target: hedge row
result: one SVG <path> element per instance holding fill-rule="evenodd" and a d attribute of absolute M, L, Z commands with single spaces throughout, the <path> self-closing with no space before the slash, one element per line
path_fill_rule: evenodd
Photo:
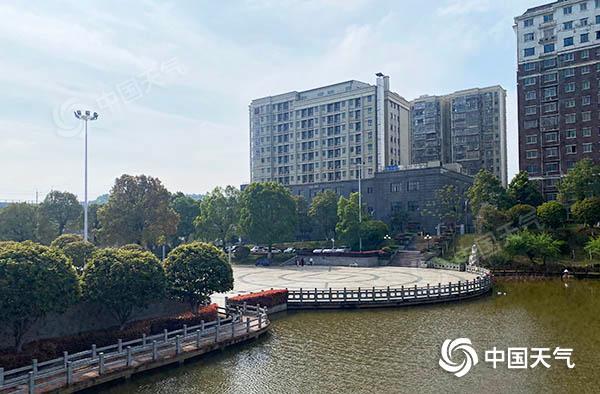
<path fill-rule="evenodd" d="M 202 320 L 206 322 L 217 320 L 217 304 L 211 304 L 201 308 L 196 316 L 191 311 L 178 316 L 144 320 L 133 322 L 120 331 L 117 327 L 104 330 L 90 331 L 79 334 L 35 341 L 25 345 L 22 353 L 14 353 L 12 349 L 5 349 L 0 352 L 0 366 L 7 370 L 17 368 L 31 363 L 32 358 L 39 362 L 62 357 L 65 350 L 71 354 L 90 349 L 93 343 L 100 347 L 116 344 L 119 340 L 128 341 L 140 338 L 145 334 L 150 335 L 162 333 L 166 328 L 169 332 L 182 328 L 184 324 L 188 326 L 200 325 Z"/>
<path fill-rule="evenodd" d="M 272 290 L 267 290 L 259 292 L 240 295 L 228 298 L 228 303 L 233 304 L 243 304 L 244 302 L 249 305 L 259 305 L 268 307 L 271 307 L 287 303 L 288 291 L 287 289 L 276 289 Z"/>

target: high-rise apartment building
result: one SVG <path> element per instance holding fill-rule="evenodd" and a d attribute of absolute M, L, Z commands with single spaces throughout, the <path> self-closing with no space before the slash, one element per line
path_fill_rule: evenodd
<path fill-rule="evenodd" d="M 250 131 L 250 165 L 252 182 L 273 181 L 288 185 L 294 185 L 357 179 L 362 165 L 362 178 L 368 178 L 390 166 L 410 164 L 409 102 L 389 89 L 389 76 L 378 74 L 375 85 L 353 80 L 300 92 L 295 91 L 253 100 L 249 107 Z"/>
<path fill-rule="evenodd" d="M 531 8 L 515 19 L 514 29 L 517 35 L 518 60 L 517 77 L 518 100 L 519 156 L 520 169 L 528 172 L 531 178 L 540 180 L 546 199 L 555 199 L 557 181 L 578 161 L 584 158 L 590 158 L 596 163 L 600 162 L 600 131 L 598 86 L 600 82 L 600 0 L 562 0 Z"/>
<path fill-rule="evenodd" d="M 507 182 L 506 117 L 506 91 L 499 85 L 489 87 L 464 90 L 441 96 L 423 96 L 411 102 L 411 116 L 412 162 L 416 164 L 438 160 L 444 163 L 459 163 L 467 174 L 474 175 L 481 169 L 486 169 L 498 177 L 505 186 Z"/>

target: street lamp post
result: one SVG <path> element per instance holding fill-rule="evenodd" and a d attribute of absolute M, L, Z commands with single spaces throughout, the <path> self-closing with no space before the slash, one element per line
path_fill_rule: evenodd
<path fill-rule="evenodd" d="M 358 196 L 359 202 L 358 206 L 359 226 L 358 230 L 359 232 L 359 251 L 363 252 L 362 251 L 362 236 L 361 232 L 362 214 L 362 193 L 361 186 L 363 167 L 362 158 L 359 164 L 358 190 Z"/>
<path fill-rule="evenodd" d="M 91 113 L 88 109 L 83 114 L 81 110 L 76 110 L 74 114 L 76 118 L 84 121 L 84 240 L 87 241 L 88 239 L 88 163 L 87 147 L 88 145 L 88 121 L 95 121 L 98 117 L 98 113 L 96 112 Z"/>

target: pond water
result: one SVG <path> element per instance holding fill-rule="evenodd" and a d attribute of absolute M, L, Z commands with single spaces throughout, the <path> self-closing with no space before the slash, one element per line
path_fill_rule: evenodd
<path fill-rule="evenodd" d="M 600 281 L 570 281 L 567 288 L 559 279 L 527 282 L 499 282 L 492 296 L 473 301 L 433 306 L 389 309 L 341 311 L 311 311 L 291 312 L 274 318 L 271 333 L 256 341 L 234 348 L 203 357 L 178 368 L 164 369 L 101 389 L 97 392 L 124 393 L 316 393 L 339 392 L 349 393 L 482 392 L 600 392 Z M 550 359 L 551 368 L 508 369 L 505 363 L 500 363 L 496 369 L 484 361 L 484 351 L 494 348 L 522 347 L 573 348 L 572 360 L 576 367 L 568 370 L 565 361 Z M 442 370 L 438 364 L 441 344 L 447 338 L 453 339 L 460 337 L 471 338 L 480 361 L 466 376 L 459 378 Z"/>

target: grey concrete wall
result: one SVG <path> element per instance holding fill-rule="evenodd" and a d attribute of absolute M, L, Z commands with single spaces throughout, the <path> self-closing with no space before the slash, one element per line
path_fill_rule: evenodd
<path fill-rule="evenodd" d="M 29 331 L 25 339 L 26 343 L 40 339 L 72 335 L 88 331 L 100 330 L 112 327 L 118 324 L 113 317 L 98 306 L 85 303 L 74 305 L 63 314 L 50 314 L 44 319 L 36 323 Z M 175 316 L 189 310 L 189 305 L 169 300 L 152 304 L 147 308 L 135 312 L 132 321 L 171 316 Z M 11 332 L 7 327 L 0 327 L 0 348 L 13 346 L 13 340 Z"/>
<path fill-rule="evenodd" d="M 337 266 L 352 266 L 356 265 L 362 267 L 371 267 L 380 265 L 376 256 L 372 257 L 357 257 L 335 256 L 327 256 L 313 255 L 311 256 L 303 256 L 307 265 L 309 260 L 312 256 L 314 265 Z"/>

